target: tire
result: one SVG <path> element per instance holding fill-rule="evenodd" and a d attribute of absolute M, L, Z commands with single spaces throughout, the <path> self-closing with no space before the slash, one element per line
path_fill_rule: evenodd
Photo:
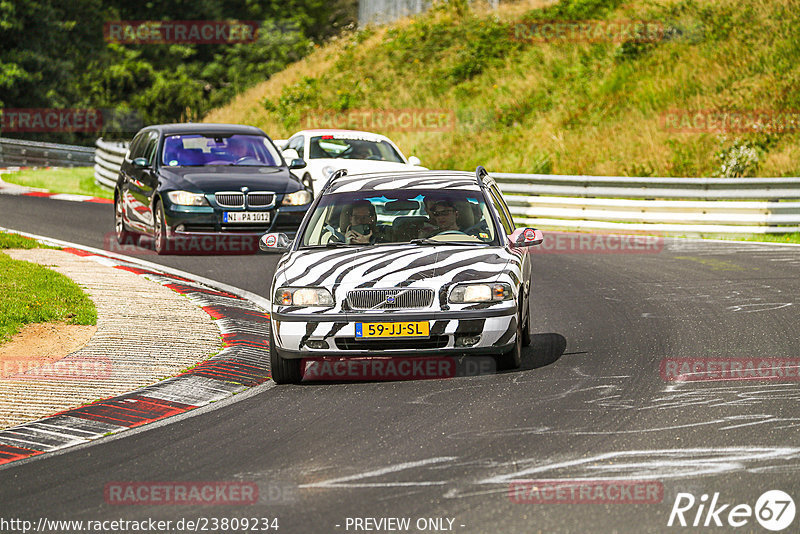
<path fill-rule="evenodd" d="M 158 255 L 164 255 L 168 253 L 169 243 L 167 236 L 165 218 L 163 208 L 160 202 L 155 205 L 154 214 L 154 249 Z"/>
<path fill-rule="evenodd" d="M 497 371 L 504 371 L 518 369 L 521 365 L 521 361 L 523 340 L 522 335 L 523 329 L 519 318 L 516 319 L 516 331 L 515 342 L 511 350 L 501 355 L 496 357 Z"/>
<path fill-rule="evenodd" d="M 525 303 L 526 308 L 524 309 L 528 312 L 526 317 L 522 331 L 522 346 L 527 347 L 531 345 L 530 324 L 530 318 L 531 316 L 529 303 L 526 298 Z"/>
<path fill-rule="evenodd" d="M 122 245 L 132 244 L 136 245 L 136 239 L 135 234 L 129 231 L 128 230 L 125 224 L 123 216 L 123 208 L 121 199 L 119 194 L 116 194 L 114 202 L 115 234 L 117 242 Z"/>
<path fill-rule="evenodd" d="M 269 350 L 270 360 L 270 370 L 273 381 L 277 384 L 297 384 L 302 380 L 301 365 L 302 359 L 286 359 L 281 357 L 275 347 L 274 337 L 272 333 L 270 324 Z"/>

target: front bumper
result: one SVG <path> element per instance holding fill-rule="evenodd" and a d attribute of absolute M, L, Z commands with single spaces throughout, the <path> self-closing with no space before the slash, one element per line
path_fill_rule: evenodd
<path fill-rule="evenodd" d="M 283 314 L 273 311 L 271 318 L 276 350 L 281 357 L 289 359 L 327 357 L 404 356 L 424 356 L 494 354 L 501 354 L 508 351 L 516 341 L 517 308 L 513 305 L 495 309 L 488 309 L 477 311 L 463 311 L 375 314 L 304 314 L 293 313 Z M 430 336 L 426 338 L 381 338 L 365 340 L 355 338 L 356 322 L 397 322 L 401 321 L 428 321 L 430 326 Z M 472 346 L 455 346 L 458 338 L 480 336 L 479 341 Z M 323 342 L 327 347 L 318 347 Z"/>
<path fill-rule="evenodd" d="M 167 235 L 171 237 L 180 235 L 189 236 L 204 234 L 209 235 L 225 234 L 260 235 L 270 232 L 296 233 L 298 228 L 310 205 L 298 206 L 284 206 L 267 209 L 251 209 L 247 211 L 270 212 L 270 223 L 223 223 L 223 212 L 246 211 L 242 209 L 236 210 L 210 206 L 183 206 L 165 203 L 165 216 L 167 228 Z"/>

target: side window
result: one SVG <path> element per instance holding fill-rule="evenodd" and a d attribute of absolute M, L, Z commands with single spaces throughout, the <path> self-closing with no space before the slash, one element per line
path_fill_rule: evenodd
<path fill-rule="evenodd" d="M 502 225 L 507 235 L 510 235 L 514 230 L 514 225 L 510 214 L 509 214 L 500 194 L 496 187 L 492 186 L 489 190 L 493 205 L 499 216 Z"/>
<path fill-rule="evenodd" d="M 147 136 L 147 132 L 141 132 L 134 138 L 129 147 L 130 160 L 132 160 L 138 157 L 142 157 L 142 153 L 144 148 L 144 141 Z"/>
<path fill-rule="evenodd" d="M 158 136 L 157 132 L 151 132 L 146 142 L 147 143 L 143 143 L 144 147 L 143 154 L 141 157 L 143 157 L 147 160 L 148 164 L 153 164 L 155 160 L 155 153 L 158 142 Z"/>
<path fill-rule="evenodd" d="M 293 149 L 296 151 L 301 159 L 305 159 L 304 152 L 304 136 L 300 135 L 290 141 L 288 148 Z"/>

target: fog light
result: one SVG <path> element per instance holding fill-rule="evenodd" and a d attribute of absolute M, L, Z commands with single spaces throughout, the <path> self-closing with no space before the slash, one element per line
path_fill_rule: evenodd
<path fill-rule="evenodd" d="M 327 341 L 323 340 L 310 340 L 306 343 L 309 348 L 316 349 L 328 349 L 329 345 Z"/>
<path fill-rule="evenodd" d="M 185 227 L 183 224 L 179 224 L 179 225 L 175 227 L 175 231 L 178 232 L 183 232 L 185 231 Z"/>
<path fill-rule="evenodd" d="M 455 347 L 470 347 L 476 345 L 480 341 L 481 337 L 480 335 L 471 335 L 469 336 L 457 336 L 455 339 Z"/>

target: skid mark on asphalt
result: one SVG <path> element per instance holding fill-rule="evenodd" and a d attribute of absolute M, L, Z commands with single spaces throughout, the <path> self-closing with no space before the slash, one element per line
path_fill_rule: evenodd
<path fill-rule="evenodd" d="M 349 475 L 300 485 L 299 489 L 384 489 L 439 486 L 446 487 L 443 497 L 454 498 L 491 493 L 506 493 L 512 481 L 531 479 L 564 480 L 586 479 L 591 480 L 674 480 L 743 472 L 756 473 L 793 472 L 800 468 L 800 449 L 792 447 L 728 447 L 723 448 L 650 449 L 607 452 L 586 457 L 544 461 L 537 457 L 505 462 L 462 460 L 457 457 L 435 457 L 372 469 Z M 466 470 L 475 474 L 472 481 L 464 482 L 462 473 Z"/>

